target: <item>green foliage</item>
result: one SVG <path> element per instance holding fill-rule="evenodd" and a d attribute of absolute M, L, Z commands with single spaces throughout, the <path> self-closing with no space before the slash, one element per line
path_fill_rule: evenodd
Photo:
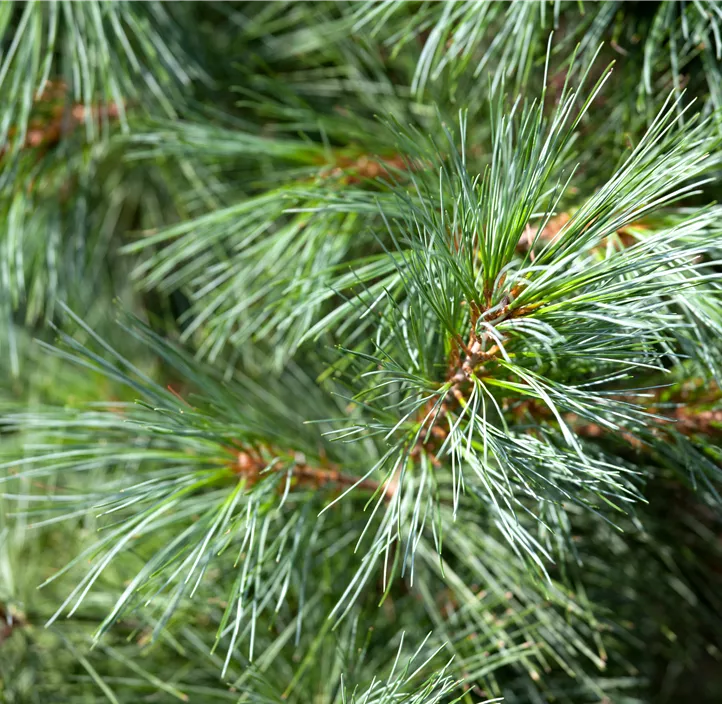
<path fill-rule="evenodd" d="M 82 120 L 88 137 L 92 139 L 98 132 L 97 115 L 92 114 L 98 103 L 114 105 L 121 123 L 127 127 L 126 112 L 134 102 L 145 103 L 151 98 L 170 115 L 177 113 L 173 102 L 180 100 L 182 84 L 188 85 L 199 73 L 182 48 L 183 36 L 163 3 L 101 2 L 74 3 L 55 0 L 45 3 L 33 1 L 25 3 L 10 2 L 3 4 L 0 19 L 4 48 L 0 79 L 3 88 L 2 143 L 11 142 L 10 154 L 16 154 L 23 148 L 33 113 L 33 103 L 48 87 L 48 81 L 61 82 L 67 87 L 73 103 L 84 107 Z M 156 70 L 148 71 L 151 64 Z"/>
<path fill-rule="evenodd" d="M 722 289 L 719 206 L 720 8 L 717 2 L 465 2 L 75 3 L 6 3 L 0 10 L 0 219 L 0 682 L 0 700 L 11 702 L 158 701 L 357 704 L 717 702 L 721 651 Z"/>

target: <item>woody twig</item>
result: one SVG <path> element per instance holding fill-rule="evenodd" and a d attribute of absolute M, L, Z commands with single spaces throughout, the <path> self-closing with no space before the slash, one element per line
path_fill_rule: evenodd
<path fill-rule="evenodd" d="M 394 482 L 388 482 L 384 485 L 374 480 L 362 478 L 342 472 L 338 466 L 330 463 L 323 466 L 317 466 L 310 464 L 302 453 L 292 453 L 293 460 L 289 463 L 274 458 L 289 454 L 276 451 L 272 448 L 246 446 L 235 453 L 236 460 L 232 467 L 233 473 L 253 485 L 268 473 L 280 473 L 290 469 L 292 480 L 297 484 L 309 485 L 318 488 L 327 486 L 344 487 L 354 487 L 374 493 L 382 489 L 386 498 L 391 498 L 395 490 Z"/>

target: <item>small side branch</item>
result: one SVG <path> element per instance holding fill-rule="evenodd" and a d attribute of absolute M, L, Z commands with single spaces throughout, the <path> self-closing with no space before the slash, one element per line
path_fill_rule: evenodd
<path fill-rule="evenodd" d="M 91 121 L 97 124 L 107 121 L 117 120 L 121 114 L 120 105 L 113 103 L 86 106 L 79 103 L 69 104 L 67 98 L 67 85 L 61 81 L 49 81 L 43 93 L 35 99 L 33 114 L 29 122 L 21 148 L 26 149 L 47 149 L 57 144 L 63 136 L 69 135 L 85 122 Z M 17 131 L 12 127 L 8 133 L 9 141 L 17 137 Z M 6 151 L 6 146 L 0 146 L 0 159 Z"/>
<path fill-rule="evenodd" d="M 374 493 L 382 488 L 382 484 L 372 479 L 365 479 L 342 472 L 338 466 L 331 464 L 324 466 L 315 466 L 307 462 L 305 456 L 300 453 L 293 453 L 293 460 L 290 464 L 279 460 L 269 462 L 265 457 L 272 456 L 286 455 L 290 453 L 273 452 L 271 448 L 257 448 L 247 447 L 236 452 L 236 461 L 232 468 L 233 473 L 246 479 L 250 484 L 254 484 L 269 472 L 276 473 L 284 472 L 290 467 L 293 480 L 298 484 L 303 484 L 318 488 L 332 486 L 348 488 L 353 486 Z M 387 498 L 391 498 L 396 490 L 393 482 L 387 482 L 383 488 L 384 493 Z"/>

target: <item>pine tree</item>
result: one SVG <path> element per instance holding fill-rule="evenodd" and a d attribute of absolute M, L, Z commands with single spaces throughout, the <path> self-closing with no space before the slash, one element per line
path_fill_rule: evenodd
<path fill-rule="evenodd" d="M 662 2 L 280 2 L 54 2 L 5 2 L 0 5 L 0 609 L 0 699 L 4 702 L 247 702 L 253 704 L 708 703 L 722 700 L 722 288 L 719 189 L 722 92 L 722 5 L 714 0 Z"/>

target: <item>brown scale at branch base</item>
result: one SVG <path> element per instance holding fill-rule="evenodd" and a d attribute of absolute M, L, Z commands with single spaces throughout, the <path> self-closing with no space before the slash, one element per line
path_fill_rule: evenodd
<path fill-rule="evenodd" d="M 455 395 L 454 391 L 461 384 L 469 380 L 481 365 L 497 356 L 500 350 L 496 341 L 487 349 L 485 344 L 494 339 L 489 332 L 484 332 L 478 337 L 476 329 L 480 319 L 494 325 L 498 324 L 506 320 L 524 316 L 533 311 L 539 304 L 512 309 L 511 304 L 520 291 L 520 286 L 517 285 L 503 297 L 500 310 L 494 311 L 492 320 L 486 320 L 491 314 L 491 294 L 487 295 L 488 303 L 488 310 L 483 310 L 475 303 L 470 303 L 470 321 L 471 329 L 468 343 L 457 341 L 457 344 L 465 354 L 465 358 L 461 362 L 459 348 L 455 349 L 450 358 L 450 367 L 448 379 L 454 382 L 451 393 Z"/>
<path fill-rule="evenodd" d="M 302 453 L 293 453 L 293 463 L 287 463 L 280 460 L 266 460 L 263 455 L 274 457 L 289 454 L 275 451 L 269 447 L 246 447 L 235 452 L 236 462 L 230 467 L 234 474 L 245 479 L 251 487 L 267 473 L 280 473 L 290 469 L 292 481 L 297 484 L 320 488 L 330 485 L 338 487 L 356 487 L 373 493 L 383 486 L 379 482 L 343 473 L 337 465 L 315 466 L 308 463 Z M 391 498 L 396 490 L 395 481 L 390 481 L 382 488 L 386 498 Z"/>
<path fill-rule="evenodd" d="M 0 603 L 0 646 L 11 637 L 14 631 L 27 625 L 25 618 L 21 614 L 11 613 L 10 611 L 4 604 Z"/>
<path fill-rule="evenodd" d="M 339 178 L 344 185 L 354 185 L 366 180 L 391 176 L 392 171 L 404 171 L 409 169 L 409 162 L 401 155 L 397 154 L 388 157 L 362 155 L 358 157 L 340 156 L 336 159 L 335 164 L 323 170 L 319 174 L 321 178 Z"/>
<path fill-rule="evenodd" d="M 97 105 L 88 107 L 78 103 L 69 105 L 67 101 L 67 85 L 61 81 L 48 81 L 45 89 L 34 101 L 34 115 L 29 121 L 22 148 L 27 149 L 49 148 L 58 143 L 62 137 L 71 134 L 80 125 L 89 119 L 97 123 L 107 120 L 119 119 L 120 109 L 117 104 Z M 8 132 L 9 140 L 16 136 L 16 130 L 11 127 Z M 3 145 L 0 149 L 0 159 L 7 149 Z"/>
<path fill-rule="evenodd" d="M 464 403 L 464 391 L 471 378 L 484 363 L 495 358 L 500 351 L 497 343 L 485 350 L 485 344 L 492 338 L 487 331 L 478 336 L 476 330 L 479 320 L 490 315 L 491 303 L 489 299 L 488 307 L 485 311 L 475 302 L 469 303 L 471 328 L 468 342 L 464 343 L 460 336 L 455 342 L 450 355 L 447 380 L 453 382 L 437 411 L 433 411 L 437 402 L 430 401 L 425 404 L 417 416 L 417 422 L 422 423 L 420 438 L 409 454 L 413 458 L 417 458 L 424 452 L 435 466 L 441 466 L 437 454 L 439 449 L 448 435 L 445 429 L 436 424 L 436 418 L 445 416 L 453 407 Z M 505 320 L 525 315 L 533 309 L 529 306 L 511 310 L 511 303 L 519 291 L 516 286 L 504 298 L 502 308 L 494 313 L 493 323 L 497 324 Z"/>

